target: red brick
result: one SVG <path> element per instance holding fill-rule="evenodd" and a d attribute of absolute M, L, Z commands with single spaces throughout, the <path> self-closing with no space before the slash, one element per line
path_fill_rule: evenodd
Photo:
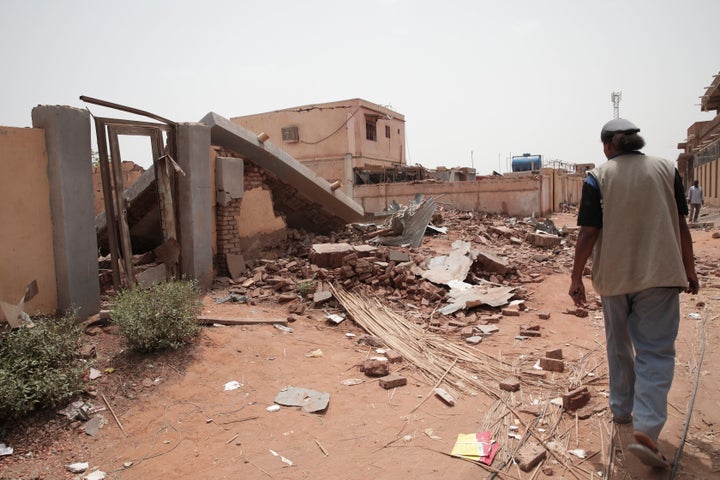
<path fill-rule="evenodd" d="M 561 348 L 558 348 L 558 349 L 546 351 L 545 358 L 555 359 L 561 360 L 565 357 L 563 357 L 563 352 Z"/>
<path fill-rule="evenodd" d="M 509 377 L 499 383 L 499 388 L 506 391 L 513 392 L 520 390 L 520 382 L 517 378 Z"/>
<path fill-rule="evenodd" d="M 545 370 L 559 372 L 564 372 L 564 361 L 562 360 L 555 359 L 544 357 L 540 359 L 540 367 Z"/>
<path fill-rule="evenodd" d="M 389 349 L 385 351 L 385 356 L 388 360 L 389 363 L 399 363 L 403 361 L 403 357 L 398 353 L 393 350 Z"/>
<path fill-rule="evenodd" d="M 562 396 L 563 402 L 563 408 L 565 411 L 576 410 L 583 407 L 589 403 L 590 399 L 590 394 L 587 387 L 580 387 L 567 393 Z"/>
<path fill-rule="evenodd" d="M 398 387 L 403 386 L 407 384 L 407 378 L 394 373 L 389 375 L 381 377 L 379 381 L 380 386 L 385 389 L 389 389 Z"/>

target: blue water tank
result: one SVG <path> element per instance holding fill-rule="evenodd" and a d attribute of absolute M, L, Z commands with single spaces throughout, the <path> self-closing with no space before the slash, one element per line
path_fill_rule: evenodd
<path fill-rule="evenodd" d="M 540 155 L 523 154 L 522 156 L 513 156 L 512 159 L 512 164 L 511 164 L 513 172 L 531 171 L 539 171 L 542 166 L 542 156 Z"/>

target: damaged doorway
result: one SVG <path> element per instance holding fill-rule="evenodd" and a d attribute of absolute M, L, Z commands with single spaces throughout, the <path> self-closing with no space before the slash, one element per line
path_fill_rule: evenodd
<path fill-rule="evenodd" d="M 161 263 L 147 276 L 154 281 L 179 277 L 180 251 L 177 223 L 175 178 L 177 174 L 184 174 L 174 160 L 176 149 L 176 123 L 136 109 L 82 96 L 84 101 L 151 117 L 165 123 L 156 123 L 101 117 L 94 117 L 98 148 L 99 167 L 104 199 L 106 238 L 98 238 L 102 254 L 104 248 L 109 252 L 113 286 L 117 290 L 138 284 L 133 261 L 133 255 L 152 253 Z M 126 189 L 123 180 L 121 146 L 123 139 L 143 137 L 149 140 L 153 166 L 130 188 Z"/>

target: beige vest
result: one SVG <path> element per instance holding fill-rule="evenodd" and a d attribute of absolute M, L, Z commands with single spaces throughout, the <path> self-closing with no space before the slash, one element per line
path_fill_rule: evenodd
<path fill-rule="evenodd" d="M 590 172 L 598 181 L 603 203 L 603 225 L 593 251 L 593 287 L 602 297 L 632 293 L 655 287 L 687 287 L 687 281 L 682 260 L 679 227 L 679 217 L 674 192 L 675 168 L 670 162 L 662 158 L 633 154 L 617 156 Z"/>

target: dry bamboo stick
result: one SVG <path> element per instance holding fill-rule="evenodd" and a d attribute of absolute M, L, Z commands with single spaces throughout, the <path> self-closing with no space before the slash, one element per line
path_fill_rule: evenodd
<path fill-rule="evenodd" d="M 128 435 L 119 419 L 118 418 L 113 409 L 109 403 L 103 393 L 101 396 L 103 400 L 107 406 L 109 410 L 125 437 L 128 437 Z"/>

